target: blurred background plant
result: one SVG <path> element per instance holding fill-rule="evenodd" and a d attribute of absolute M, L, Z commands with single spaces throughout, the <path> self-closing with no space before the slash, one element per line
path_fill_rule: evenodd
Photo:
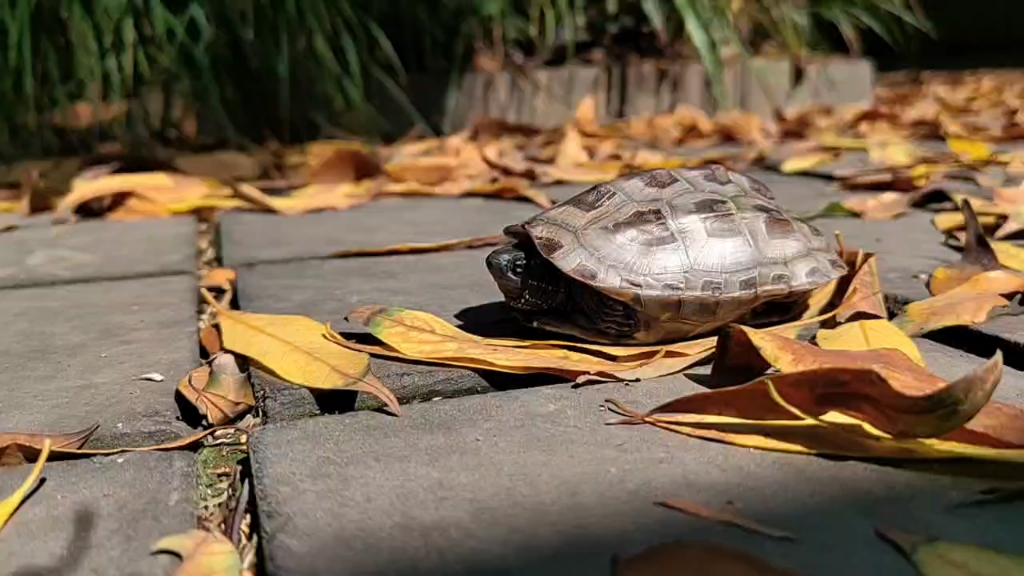
<path fill-rule="evenodd" d="M 854 54 L 862 50 L 861 34 L 874 34 L 893 46 L 929 26 L 915 0 L 418 0 L 240 0 L 214 3 L 192 0 L 6 0 L 0 6 L 0 151 L 3 158 L 95 151 L 104 142 L 117 141 L 126 146 L 230 146 L 271 141 L 288 142 L 348 134 L 379 135 L 390 114 L 401 114 L 417 123 L 430 123 L 413 102 L 423 96 L 423 77 L 440 78 L 433 91 L 442 94 L 468 70 L 519 70 L 580 60 L 621 62 L 631 57 L 698 58 L 708 70 L 716 95 L 720 95 L 723 62 L 730 57 L 770 51 L 805 57 L 815 52 L 843 49 L 833 40 L 838 36 Z M 382 113 L 376 103 L 384 99 L 393 103 L 392 111 Z M 213 141 L 196 141 L 203 134 L 217 134 Z"/>

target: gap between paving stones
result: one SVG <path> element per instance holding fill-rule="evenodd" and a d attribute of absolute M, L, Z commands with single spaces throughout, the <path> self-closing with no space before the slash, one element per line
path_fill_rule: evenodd
<path fill-rule="evenodd" d="M 204 446 L 197 450 L 195 462 L 195 494 L 199 527 L 212 532 L 222 532 L 235 544 L 242 562 L 243 575 L 252 575 L 256 573 L 259 554 L 258 523 L 255 510 L 255 496 L 252 490 L 252 478 L 248 457 L 248 437 L 233 433 L 234 443 Z M 199 220 L 196 241 L 197 273 L 200 277 L 210 270 L 221 266 L 220 236 L 217 215 Z M 199 331 L 211 324 L 212 307 L 200 296 L 197 306 L 197 321 Z M 251 430 L 259 427 L 262 411 L 258 396 L 257 403 L 240 423 Z M 226 303 L 230 308 L 237 308 L 237 293 L 233 293 Z M 195 343 L 202 355 L 207 354 L 199 338 Z M 251 370 L 247 374 L 251 381 Z"/>

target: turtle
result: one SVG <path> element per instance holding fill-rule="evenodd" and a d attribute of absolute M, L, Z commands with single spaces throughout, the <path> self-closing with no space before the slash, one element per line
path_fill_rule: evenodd
<path fill-rule="evenodd" d="M 514 315 L 525 325 L 601 343 L 652 344 L 706 335 L 734 322 L 754 327 L 797 318 L 807 307 L 810 293 L 847 273 L 847 265 L 818 229 L 784 210 L 766 184 L 749 175 L 714 164 L 695 168 L 657 169 L 631 173 L 593 186 L 566 200 L 502 230 L 507 242 L 486 256 L 486 267 Z"/>

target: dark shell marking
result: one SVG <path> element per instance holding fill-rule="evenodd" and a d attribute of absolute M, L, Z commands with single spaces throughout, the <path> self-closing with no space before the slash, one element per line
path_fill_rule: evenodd
<path fill-rule="evenodd" d="M 625 176 L 591 188 L 531 218 L 522 225 L 544 256 L 563 272 L 606 295 L 631 305 L 648 321 L 645 329 L 684 334 L 699 333 L 734 320 L 767 300 L 806 293 L 844 274 L 847 268 L 829 246 L 819 230 L 795 218 L 774 202 L 772 193 L 762 182 L 719 166 L 696 169 L 656 170 Z"/>

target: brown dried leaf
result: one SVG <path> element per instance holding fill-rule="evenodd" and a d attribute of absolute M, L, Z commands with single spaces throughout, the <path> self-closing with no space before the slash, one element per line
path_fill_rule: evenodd
<path fill-rule="evenodd" d="M 316 164 L 311 164 L 308 171 L 308 182 L 316 184 L 326 184 L 357 181 L 376 176 L 382 172 L 382 167 L 370 149 L 358 143 L 338 142 L 338 147 L 332 150 L 325 150 L 309 159 Z"/>
<path fill-rule="evenodd" d="M 29 461 L 18 450 L 17 446 L 27 446 L 37 451 L 41 450 L 45 441 L 49 438 L 54 448 L 73 449 L 81 448 L 98 429 L 100 424 L 95 424 L 87 428 L 74 432 L 63 434 L 35 434 L 0 432 L 0 466 L 10 466 L 22 464 Z"/>
<path fill-rule="evenodd" d="M 184 438 L 156 445 L 140 447 L 125 447 L 106 449 L 88 449 L 80 448 L 81 444 L 70 443 L 66 446 L 59 446 L 55 441 L 49 457 L 52 460 L 64 460 L 97 456 L 105 456 L 131 452 L 166 451 L 191 449 L 198 445 L 204 438 L 222 430 L 239 428 L 232 426 L 222 426 L 208 429 Z M 41 453 L 43 439 L 54 437 L 42 434 L 13 434 L 5 433 L 1 438 L 9 436 L 11 440 L 0 440 L 0 466 L 18 465 L 35 462 Z M 98 426 L 98 424 L 89 431 L 90 436 Z"/>
<path fill-rule="evenodd" d="M 806 343 L 740 326 L 732 326 L 719 337 L 715 363 L 710 374 L 713 380 L 724 386 L 747 381 L 762 374 L 771 366 L 784 373 L 817 370 L 820 381 L 811 386 L 806 380 L 793 384 L 774 382 L 776 389 L 786 402 L 806 414 L 819 415 L 836 411 L 866 423 L 893 437 L 927 438 L 945 435 L 961 427 L 974 417 L 989 401 L 1002 376 L 1001 354 L 962 378 L 950 383 L 930 373 L 900 350 L 887 348 L 867 350 L 825 350 Z M 731 406 L 745 418 L 763 418 L 754 406 L 736 404 L 743 396 L 732 397 Z M 842 370 L 868 367 L 878 378 L 851 378 L 854 374 Z"/>
<path fill-rule="evenodd" d="M 203 348 L 207 352 L 208 356 L 212 356 L 222 351 L 223 348 L 219 332 L 215 326 L 207 326 L 199 332 L 200 342 Z"/>
<path fill-rule="evenodd" d="M 795 572 L 775 566 L 760 558 L 741 550 L 708 543 L 693 543 L 681 541 L 674 541 L 655 545 L 625 559 L 612 558 L 612 576 L 667 576 L 693 573 L 695 569 L 709 576 L 797 576 Z"/>
<path fill-rule="evenodd" d="M 237 280 L 237 273 L 234 269 L 222 267 L 218 267 L 207 270 L 203 275 L 199 283 L 200 287 L 208 289 L 218 289 L 226 291 L 231 290 Z"/>
<path fill-rule="evenodd" d="M 214 356 L 211 366 L 202 366 L 195 369 L 179 382 L 177 389 L 207 420 L 210 424 L 216 426 L 228 423 L 246 413 L 255 406 L 255 399 L 251 385 L 246 374 L 240 370 L 233 355 L 223 352 Z"/>
<path fill-rule="evenodd" d="M 585 149 L 581 133 L 571 124 L 565 127 L 563 139 L 559 145 L 557 154 L 554 162 L 555 166 L 562 167 L 570 167 L 587 163 L 591 160 L 590 155 Z"/>
<path fill-rule="evenodd" d="M 790 533 L 763 525 L 740 516 L 733 511 L 712 509 L 696 503 L 680 499 L 671 499 L 656 503 L 662 506 L 685 514 L 739 527 L 750 532 L 782 540 L 793 541 L 797 538 Z"/>
<path fill-rule="evenodd" d="M 966 225 L 966 234 L 964 238 L 964 248 L 959 262 L 953 265 L 938 267 L 930 276 L 927 285 L 929 292 L 934 296 L 947 292 L 963 284 L 976 275 L 986 271 L 999 270 L 1001 266 L 997 255 L 988 241 L 969 200 L 964 199 L 960 206 Z"/>
<path fill-rule="evenodd" d="M 432 252 L 460 250 L 502 245 L 511 242 L 511 239 L 503 235 L 488 236 L 458 239 L 429 243 L 408 243 L 385 246 L 376 248 L 341 250 L 333 252 L 329 255 L 336 258 L 374 256 L 401 254 L 412 254 Z"/>

